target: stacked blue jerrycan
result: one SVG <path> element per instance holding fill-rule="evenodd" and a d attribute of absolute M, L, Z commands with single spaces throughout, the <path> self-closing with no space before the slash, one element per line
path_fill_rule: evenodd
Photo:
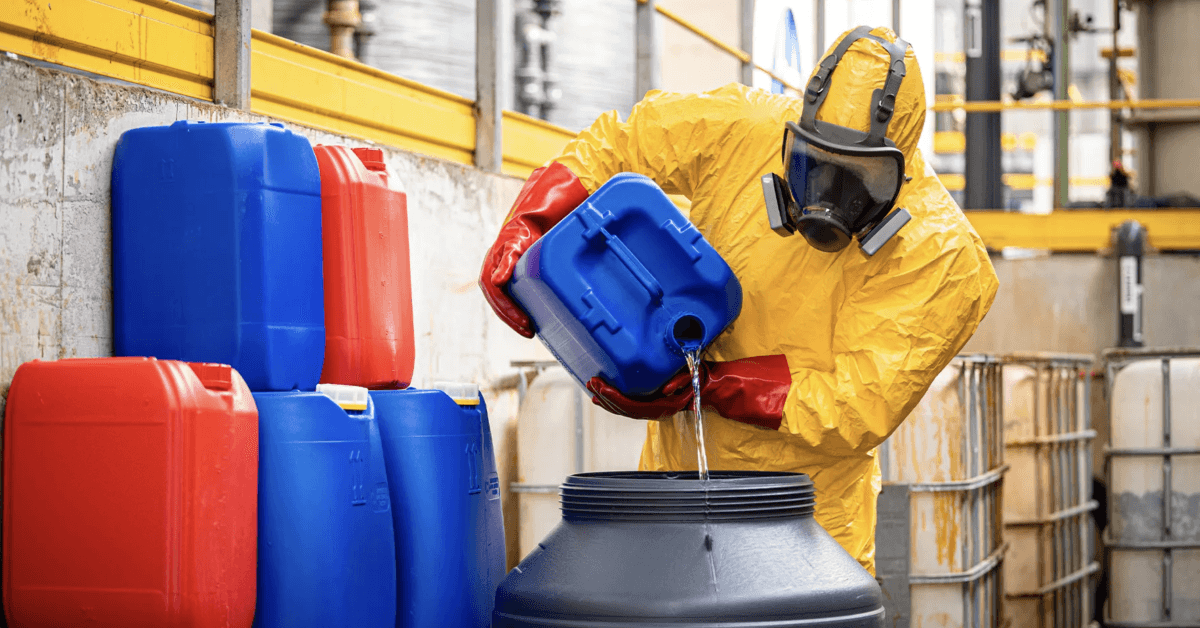
<path fill-rule="evenodd" d="M 321 372 L 325 346 L 321 226 L 321 184 L 317 160 L 307 139 L 272 123 L 210 123 L 181 121 L 168 126 L 133 129 L 123 134 L 116 147 L 112 180 L 113 233 L 114 341 L 116 355 L 230 364 L 241 374 L 252 391 L 314 389 Z"/>
<path fill-rule="evenodd" d="M 371 391 L 382 440 L 390 485 L 397 558 L 397 628 L 452 626 L 460 628 L 485 628 L 490 626 L 496 588 L 505 575 L 505 546 L 498 478 L 486 408 L 476 386 L 461 384 L 435 384 L 436 390 Z"/>
<path fill-rule="evenodd" d="M 271 392 L 254 394 L 260 418 L 259 531 L 258 594 L 254 625 L 260 628 L 327 628 L 337 626 L 361 628 L 392 628 L 396 617 L 396 563 L 390 496 L 378 421 L 366 388 L 321 384 L 316 392 Z"/>
<path fill-rule="evenodd" d="M 728 265 L 654 182 L 641 175 L 625 173 L 613 177 L 522 255 L 509 286 L 511 294 L 531 316 L 540 339 L 581 384 L 598 375 L 626 394 L 639 395 L 654 392 L 687 364 L 683 353 L 704 348 L 736 318 L 741 308 L 741 286 Z"/>

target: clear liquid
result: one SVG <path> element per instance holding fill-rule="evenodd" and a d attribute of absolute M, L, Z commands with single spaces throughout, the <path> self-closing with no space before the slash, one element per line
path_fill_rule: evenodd
<path fill-rule="evenodd" d="M 708 482 L 710 477 L 705 446 L 705 440 L 700 388 L 699 349 L 685 353 L 685 356 L 692 379 L 694 396 L 693 403 L 694 425 L 696 439 L 698 473 L 701 481 Z"/>
<path fill-rule="evenodd" d="M 707 514 L 710 476 L 706 454 L 704 428 L 700 388 L 700 369 L 699 350 L 684 353 L 691 376 L 694 394 L 693 405 L 694 422 L 690 427 L 694 428 L 697 457 L 698 476 L 702 483 L 704 489 L 706 509 L 704 546 L 710 574 L 710 580 L 714 590 L 719 592 L 719 587 L 713 547 L 712 531 Z M 683 446 L 687 448 L 688 440 L 685 430 L 679 430 Z"/>

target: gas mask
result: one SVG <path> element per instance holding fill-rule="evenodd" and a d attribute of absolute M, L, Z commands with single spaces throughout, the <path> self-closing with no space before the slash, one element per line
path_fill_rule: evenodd
<path fill-rule="evenodd" d="M 860 26 L 845 37 L 830 55 L 825 58 L 807 85 L 801 121 L 786 123 L 783 144 L 784 178 L 772 173 L 763 176 L 762 181 L 770 226 L 783 237 L 799 232 L 812 247 L 825 252 L 841 251 L 856 237 L 865 255 L 873 255 L 912 218 L 907 210 L 893 207 L 901 187 L 906 180 L 904 155 L 885 134 L 894 111 L 897 92 L 906 73 L 904 57 L 908 44 L 899 39 L 894 43 L 872 34 L 868 26 Z M 881 43 L 891 57 L 885 85 L 872 94 L 873 108 L 870 129 L 864 132 L 816 120 L 816 115 L 826 98 L 830 75 L 852 43 L 863 37 Z"/>

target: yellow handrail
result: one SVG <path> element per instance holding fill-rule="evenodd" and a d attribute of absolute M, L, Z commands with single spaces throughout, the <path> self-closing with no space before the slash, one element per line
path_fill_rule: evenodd
<path fill-rule="evenodd" d="M 471 100 L 260 31 L 253 31 L 251 46 L 252 112 L 287 121 L 448 159 L 462 164 L 473 165 L 475 122 Z M 0 50 L 203 100 L 212 101 L 213 69 L 213 15 L 166 0 L 37 0 L 24 2 L 0 0 Z M 507 110 L 503 115 L 503 173 L 522 177 L 559 153 L 575 132 Z"/>
<path fill-rule="evenodd" d="M 1030 214 L 1000 211 L 968 211 L 964 213 L 989 249 L 997 250 L 1008 247 L 1044 249 L 1063 252 L 1079 252 L 1098 251 L 1110 248 L 1112 230 L 1126 220 L 1136 220 L 1146 226 L 1150 247 L 1161 250 L 1200 250 L 1200 209 L 1133 209 L 1087 210 L 1059 209 L 1047 214 Z"/>
<path fill-rule="evenodd" d="M 1081 109 L 1134 109 L 1151 110 L 1200 108 L 1200 99 L 1150 99 L 1103 101 L 1084 101 L 1080 102 L 1068 100 L 1026 101 L 977 101 L 965 102 L 954 98 L 929 106 L 929 111 L 944 112 L 963 110 L 969 113 L 987 113 L 1014 110 L 1052 110 L 1057 111 Z"/>
<path fill-rule="evenodd" d="M 656 3 L 654 7 L 656 11 L 668 19 L 712 44 L 719 49 L 736 58 L 743 63 L 749 63 L 756 69 L 765 73 L 770 77 L 787 88 L 797 92 L 803 91 L 777 75 L 772 71 L 753 61 L 750 54 L 727 44 L 673 12 Z M 641 4 L 647 4 L 650 0 L 637 0 Z"/>

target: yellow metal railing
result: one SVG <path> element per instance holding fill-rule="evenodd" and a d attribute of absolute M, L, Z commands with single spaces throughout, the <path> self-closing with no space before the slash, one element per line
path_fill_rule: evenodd
<path fill-rule="evenodd" d="M 473 102 L 467 99 L 382 72 L 365 65 L 270 34 L 254 31 L 252 35 L 252 111 L 338 133 L 371 140 L 463 163 L 472 163 L 474 139 Z"/>
<path fill-rule="evenodd" d="M 736 47 L 729 45 L 670 10 L 655 2 L 654 7 L 655 11 L 685 29 L 707 41 L 719 49 L 736 58 L 743 63 L 749 63 L 756 69 L 763 72 L 789 89 L 798 92 L 802 90 L 763 66 L 753 61 L 750 54 Z M 650 0 L 636 0 L 640 4 L 647 4 Z"/>
<path fill-rule="evenodd" d="M 348 136 L 374 141 L 466 164 L 473 164 L 475 129 L 473 101 L 260 31 L 252 32 L 252 112 Z M 203 100 L 212 100 L 213 69 L 213 16 L 166 0 L 0 0 L 0 50 Z M 522 177 L 559 153 L 574 132 L 512 112 L 504 112 L 504 173 Z"/>
<path fill-rule="evenodd" d="M 1029 173 L 1003 173 L 1002 178 L 1003 184 L 1015 190 L 1031 190 L 1037 187 L 1050 187 L 1054 181 L 1050 178 L 1039 178 Z M 1108 176 L 1074 176 L 1069 179 L 1069 184 L 1074 187 L 1090 186 L 1095 187 L 1107 187 L 1111 184 Z M 957 173 L 939 173 L 938 178 L 948 191 L 960 191 L 965 189 L 965 176 Z"/>
<path fill-rule="evenodd" d="M 1059 209 L 1047 214 L 1028 214 L 998 211 L 970 211 L 964 212 L 988 248 L 996 250 L 1008 247 L 1033 248 L 1064 252 L 1087 252 L 1107 249 L 1112 246 L 1112 230 L 1126 220 L 1136 220 L 1146 227 L 1150 246 L 1162 250 L 1200 249 L 1200 209 L 1108 210 L 1081 210 Z"/>
<path fill-rule="evenodd" d="M 213 38 L 212 15 L 165 0 L 72 0 L 36 1 L 0 0 L 0 49 L 21 55 L 200 99 L 212 100 Z"/>
<path fill-rule="evenodd" d="M 987 113 L 1014 110 L 1049 110 L 1060 111 L 1094 109 L 1134 109 L 1147 110 L 1200 108 L 1200 99 L 1150 99 L 1103 101 L 1050 100 L 1038 101 L 974 101 L 966 102 L 950 99 L 940 100 L 929 108 L 935 112 L 945 112 L 961 110 L 971 113 Z"/>

